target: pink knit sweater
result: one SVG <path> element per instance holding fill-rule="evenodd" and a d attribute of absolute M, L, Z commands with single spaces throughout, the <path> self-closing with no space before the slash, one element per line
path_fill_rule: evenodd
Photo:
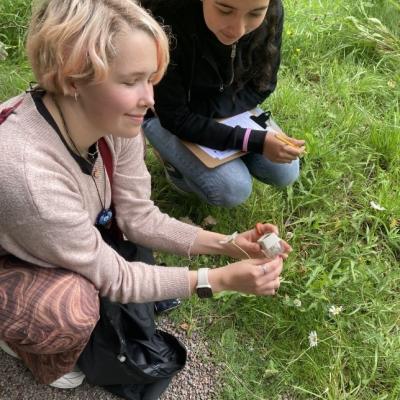
<path fill-rule="evenodd" d="M 90 175 L 84 174 L 55 131 L 38 111 L 30 94 L 24 94 L 22 103 L 0 127 L 0 255 L 12 254 L 21 259 L 43 267 L 62 267 L 79 273 L 95 284 L 101 295 L 120 302 L 137 302 L 190 296 L 188 268 L 150 266 L 140 262 L 127 262 L 105 243 L 94 225 L 96 217 L 102 208 L 94 183 Z M 133 139 L 106 137 L 107 142 L 112 152 L 114 172 L 112 194 L 118 217 L 119 226 L 130 241 L 152 248 L 189 256 L 191 247 L 198 233 L 198 228 L 182 223 L 161 212 L 150 199 L 151 186 L 150 177 L 143 159 L 143 136 L 139 135 Z M 106 186 L 106 206 L 110 204 L 111 189 L 103 168 L 102 159 L 98 156 L 95 167 L 100 173 L 96 181 L 102 197 Z M 0 110 L 15 103 L 21 96 L 0 105 Z"/>

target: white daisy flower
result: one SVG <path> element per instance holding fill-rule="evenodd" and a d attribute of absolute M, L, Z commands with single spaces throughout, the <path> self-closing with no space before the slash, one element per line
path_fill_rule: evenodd
<path fill-rule="evenodd" d="M 370 204 L 371 208 L 372 208 L 378 211 L 383 211 L 386 209 L 379 204 L 374 202 L 375 201 L 370 201 Z"/>
<path fill-rule="evenodd" d="M 343 306 L 339 306 L 331 305 L 328 310 L 329 313 L 331 317 L 334 317 L 340 314 L 343 310 Z"/>
<path fill-rule="evenodd" d="M 5 47 L 5 43 L 4 45 L 0 40 L 0 61 L 2 61 L 6 59 L 8 55 Z"/>
<path fill-rule="evenodd" d="M 302 304 L 301 300 L 297 299 L 296 299 L 293 301 L 293 305 L 296 307 L 301 307 L 302 305 Z"/>
<path fill-rule="evenodd" d="M 289 231 L 289 232 L 286 233 L 286 239 L 289 240 L 293 238 L 294 237 L 294 233 Z"/>
<path fill-rule="evenodd" d="M 318 344 L 318 337 L 316 331 L 311 331 L 309 334 L 308 338 L 309 340 L 309 346 L 312 347 L 316 347 Z"/>

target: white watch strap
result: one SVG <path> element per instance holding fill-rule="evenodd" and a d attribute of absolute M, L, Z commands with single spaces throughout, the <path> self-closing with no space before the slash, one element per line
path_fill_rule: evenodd
<path fill-rule="evenodd" d="M 199 270 L 198 268 L 197 279 L 197 287 L 210 287 L 210 285 L 208 279 L 208 272 L 209 268 L 200 268 Z"/>

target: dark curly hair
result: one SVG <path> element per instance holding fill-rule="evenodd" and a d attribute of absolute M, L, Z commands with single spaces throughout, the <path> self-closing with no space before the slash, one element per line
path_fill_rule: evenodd
<path fill-rule="evenodd" d="M 234 72 L 235 79 L 232 85 L 235 89 L 239 89 L 248 82 L 251 81 L 256 88 L 262 91 L 266 90 L 273 79 L 279 67 L 280 55 L 280 38 L 278 41 L 276 36 L 281 27 L 283 15 L 283 8 L 281 0 L 270 0 L 267 13 L 265 19 L 257 29 L 250 33 L 235 61 Z M 141 5 L 152 12 L 156 17 L 161 6 L 168 6 L 169 9 L 173 8 L 178 15 L 179 9 L 190 3 L 195 3 L 200 0 L 140 0 Z"/>
<path fill-rule="evenodd" d="M 280 0 L 270 0 L 268 10 L 265 18 L 262 24 L 250 34 L 249 39 L 245 41 L 241 56 L 236 58 L 235 69 L 235 77 L 234 86 L 239 88 L 247 81 L 252 81 L 255 86 L 261 90 L 265 90 L 273 78 L 279 65 L 274 60 L 280 60 L 280 41 L 276 40 L 277 31 L 280 30 L 282 12 L 282 4 Z"/>

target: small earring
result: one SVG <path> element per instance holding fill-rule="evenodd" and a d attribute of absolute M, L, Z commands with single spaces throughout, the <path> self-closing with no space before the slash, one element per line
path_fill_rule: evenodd
<path fill-rule="evenodd" d="M 78 102 L 78 93 L 76 92 L 75 91 L 74 96 L 75 102 Z"/>

